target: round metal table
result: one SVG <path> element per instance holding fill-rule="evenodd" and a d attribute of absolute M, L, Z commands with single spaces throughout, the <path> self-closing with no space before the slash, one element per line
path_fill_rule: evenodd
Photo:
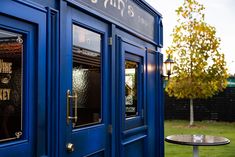
<path fill-rule="evenodd" d="M 193 146 L 193 157 L 199 157 L 199 153 L 198 146 L 214 146 L 225 145 L 230 143 L 230 140 L 224 137 L 215 136 L 205 135 L 197 134 L 199 135 L 185 135 L 182 134 L 178 135 L 171 135 L 166 137 L 165 140 L 167 142 L 175 144 L 186 145 Z"/>

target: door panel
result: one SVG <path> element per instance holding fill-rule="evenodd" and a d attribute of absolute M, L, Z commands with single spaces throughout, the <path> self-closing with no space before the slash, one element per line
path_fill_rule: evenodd
<path fill-rule="evenodd" d="M 34 81 L 35 73 L 35 67 L 33 50 L 35 49 L 34 42 L 34 28 L 32 25 L 19 21 L 0 15 L 0 156 L 9 157 L 13 157 L 21 155 L 26 157 L 33 156 L 35 151 L 34 144 L 36 135 L 34 131 L 35 127 L 35 118 L 36 114 L 35 107 L 36 101 L 34 100 L 35 94 L 35 85 L 36 81 Z"/>
<path fill-rule="evenodd" d="M 75 149 L 77 149 L 71 154 L 74 154 L 74 156 L 89 156 L 89 154 L 93 154 L 96 152 L 104 151 L 104 150 L 106 147 L 106 140 L 105 142 L 107 132 L 105 131 L 105 127 L 106 126 L 102 125 L 94 126 L 89 128 L 85 128 L 78 130 L 74 130 L 72 134 L 72 138 L 73 137 L 71 141 L 76 147 Z"/>
<path fill-rule="evenodd" d="M 64 98 L 69 89 L 70 93 L 65 100 L 63 99 L 67 109 L 66 123 L 62 124 L 65 134 L 61 137 L 66 139 L 63 147 L 67 146 L 70 142 L 74 147 L 73 151 L 65 151 L 63 156 L 72 156 L 76 157 L 89 156 L 93 157 L 108 156 L 109 152 L 109 140 L 108 125 L 110 122 L 108 118 L 109 116 L 109 94 L 108 90 L 109 86 L 108 73 L 109 68 L 108 65 L 108 25 L 94 18 L 75 9 L 68 7 L 70 17 L 67 22 L 66 29 L 69 30 L 67 36 L 69 36 L 69 45 L 66 51 L 66 57 L 62 58 L 62 62 L 66 62 L 67 70 L 61 71 L 61 75 L 66 76 L 61 82 L 63 92 L 61 96 Z M 62 116 L 65 113 L 61 113 Z"/>
<path fill-rule="evenodd" d="M 145 148 L 145 144 L 147 135 L 146 130 L 147 132 L 146 120 L 145 115 L 146 111 L 145 94 L 146 83 L 145 78 L 146 72 L 145 67 L 146 57 L 145 59 L 146 52 L 145 48 L 134 44 L 119 38 L 121 52 L 119 56 L 119 72 L 120 74 L 119 79 L 119 83 L 120 89 L 119 87 L 120 99 L 119 97 L 121 124 L 120 122 L 121 134 L 120 144 L 121 150 L 121 156 L 129 157 L 133 156 L 144 157 Z"/>
<path fill-rule="evenodd" d="M 147 155 L 145 154 L 144 153 L 144 148 L 143 150 L 144 146 L 144 141 L 142 140 L 138 140 L 134 142 L 131 144 L 127 144 L 129 145 L 125 146 L 124 151 L 125 149 L 124 155 L 125 153 L 125 157 L 134 157 L 132 156 L 137 157 L 144 157 Z"/>

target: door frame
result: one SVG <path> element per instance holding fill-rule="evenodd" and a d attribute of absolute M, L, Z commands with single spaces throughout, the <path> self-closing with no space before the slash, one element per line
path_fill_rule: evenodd
<path fill-rule="evenodd" d="M 118 115 L 119 123 L 117 124 L 119 128 L 117 134 L 118 132 L 118 149 L 120 154 L 118 156 L 122 157 L 125 156 L 125 147 L 128 145 L 132 145 L 129 143 L 135 143 L 135 142 L 143 140 L 143 143 L 146 143 L 147 137 L 148 136 L 147 131 L 148 131 L 147 122 L 146 108 L 147 104 L 146 99 L 146 74 L 147 76 L 146 69 L 146 48 L 136 43 L 122 37 L 118 36 L 116 36 L 116 41 L 118 45 L 117 48 L 117 65 L 118 87 L 118 100 L 117 98 L 118 111 L 117 109 Z M 142 99 L 142 103 L 143 112 L 138 116 L 132 119 L 130 119 L 126 120 L 124 106 L 125 108 L 125 86 L 124 88 L 125 80 L 125 73 L 124 69 L 125 69 L 126 52 L 127 52 L 133 56 L 134 56 L 133 61 L 142 62 L 143 67 L 142 72 L 143 72 L 142 81 L 143 85 L 142 86 L 142 93 L 141 91 Z M 126 128 L 126 126 L 131 124 L 132 122 L 134 126 L 130 128 Z M 147 150 L 145 145 L 143 149 L 143 154 Z M 142 58 L 141 61 L 136 60 L 135 56 L 136 58 Z M 138 122 L 142 120 L 142 124 Z"/>

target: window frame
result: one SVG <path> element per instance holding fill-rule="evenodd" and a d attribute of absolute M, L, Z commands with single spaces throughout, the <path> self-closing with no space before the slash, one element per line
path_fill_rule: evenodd
<path fill-rule="evenodd" d="M 103 70 L 104 59 L 103 55 L 104 49 L 104 32 L 102 32 L 96 29 L 82 23 L 75 21 L 73 21 L 72 24 L 71 28 L 72 32 L 71 31 L 72 38 L 71 42 L 72 50 L 74 45 L 73 40 L 73 27 L 74 25 L 82 28 L 92 32 L 100 35 L 100 81 L 101 79 L 100 86 L 100 120 L 98 122 L 94 122 L 80 125 L 74 126 L 73 125 L 72 130 L 76 132 L 77 131 L 81 129 L 83 129 L 93 127 L 100 124 L 104 123 L 104 113 L 103 104 L 104 106 L 103 99 L 103 82 L 104 74 Z M 73 65 L 73 51 L 72 53 L 72 67 Z M 73 75 L 73 71 L 72 69 L 71 77 L 73 80 L 72 76 Z M 89 50 L 91 51 L 93 51 L 94 50 Z M 78 117 L 79 119 L 79 114 Z M 86 49 L 88 50 L 90 49 Z M 79 95 L 78 96 L 79 98 Z"/>
<path fill-rule="evenodd" d="M 134 43 L 130 41 L 120 37 L 116 38 L 119 40 L 121 53 L 118 55 L 120 56 L 119 65 L 120 69 L 118 74 L 120 79 L 119 82 L 120 86 L 119 87 L 119 94 L 120 96 L 118 100 L 119 100 L 120 106 L 121 123 L 120 124 L 123 131 L 135 128 L 146 125 L 146 98 L 144 97 L 146 94 L 146 65 L 145 67 L 146 61 L 146 50 L 144 47 L 137 45 Z M 126 60 L 135 61 L 133 62 L 138 62 L 139 66 L 139 70 L 142 72 L 138 74 L 140 75 L 141 73 L 141 81 L 139 81 L 137 86 L 140 86 L 140 82 L 141 84 L 141 88 L 139 87 L 138 97 L 137 99 L 139 100 L 138 109 L 139 114 L 130 118 L 126 118 L 125 113 L 126 108 L 125 107 L 125 62 Z"/>
<path fill-rule="evenodd" d="M 142 112 L 143 96 L 142 90 L 143 82 L 143 62 L 141 57 L 134 55 L 128 52 L 125 52 L 125 61 L 124 66 L 127 60 L 128 61 L 137 63 L 138 67 L 137 68 L 137 81 L 136 79 L 137 83 L 137 96 L 136 94 L 137 98 L 136 115 L 130 116 L 131 117 L 126 117 L 126 100 L 125 103 L 125 119 L 128 120 L 136 117 L 137 118 L 142 116 Z M 124 84 L 126 80 L 125 81 L 125 77 L 124 78 Z M 125 74 L 124 74 L 124 76 L 127 76 Z M 123 72 L 125 73 L 125 71 Z"/>

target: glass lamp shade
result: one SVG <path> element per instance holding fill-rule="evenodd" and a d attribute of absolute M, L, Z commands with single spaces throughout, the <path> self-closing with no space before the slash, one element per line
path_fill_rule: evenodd
<path fill-rule="evenodd" d="M 168 55 L 168 57 L 166 61 L 164 62 L 165 66 L 165 70 L 167 71 L 165 71 L 168 76 L 170 76 L 172 73 L 174 65 L 175 62 L 171 59 L 170 60 L 170 55 Z"/>

